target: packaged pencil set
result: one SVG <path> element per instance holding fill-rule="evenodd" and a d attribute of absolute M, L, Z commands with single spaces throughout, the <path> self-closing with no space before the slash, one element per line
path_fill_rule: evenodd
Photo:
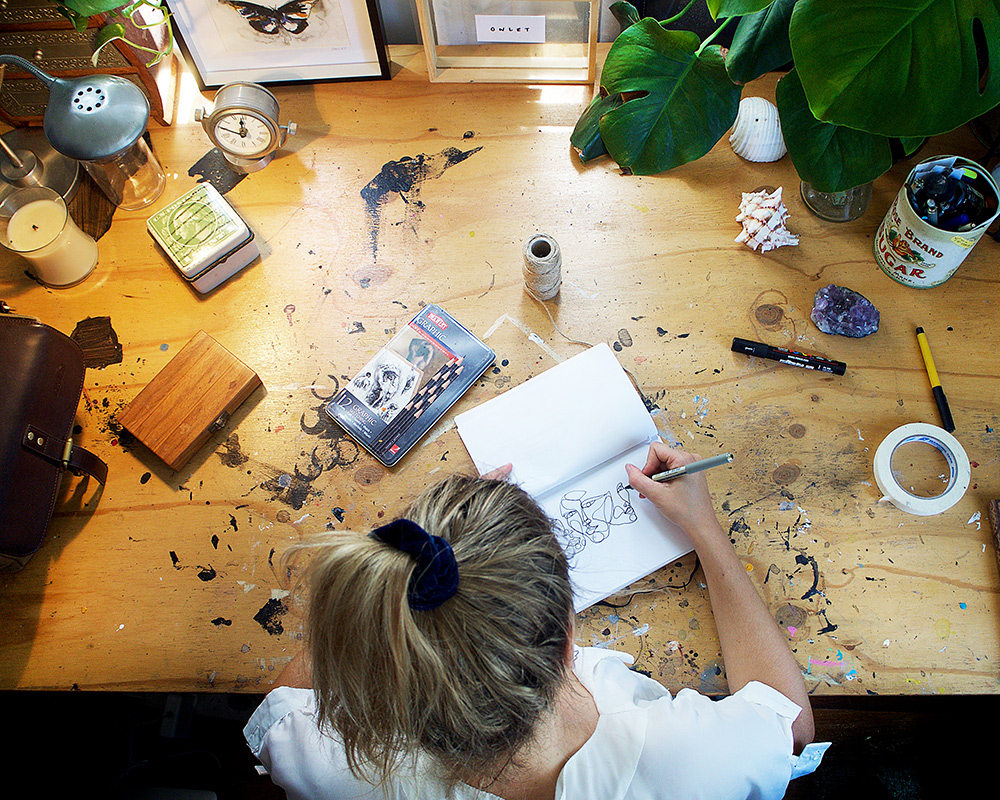
<path fill-rule="evenodd" d="M 495 360 L 495 353 L 438 305 L 427 305 L 383 347 L 353 379 L 325 407 L 326 413 L 382 464 L 392 467 L 430 429 Z"/>

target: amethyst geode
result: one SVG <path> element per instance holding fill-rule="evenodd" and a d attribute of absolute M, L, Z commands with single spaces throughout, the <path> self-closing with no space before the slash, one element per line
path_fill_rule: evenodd
<path fill-rule="evenodd" d="M 868 336 L 878 330 L 880 318 L 879 310 L 862 295 L 850 289 L 833 285 L 829 285 L 816 292 L 811 316 L 812 320 L 822 332 L 856 338 Z"/>

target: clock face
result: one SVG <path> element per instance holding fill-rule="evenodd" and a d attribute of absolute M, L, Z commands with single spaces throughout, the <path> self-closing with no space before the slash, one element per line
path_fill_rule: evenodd
<path fill-rule="evenodd" d="M 220 148 L 238 157 L 253 157 L 263 155 L 273 149 L 276 144 L 276 136 L 274 130 L 263 120 L 246 112 L 229 112 L 216 118 L 213 129 L 215 142 Z"/>

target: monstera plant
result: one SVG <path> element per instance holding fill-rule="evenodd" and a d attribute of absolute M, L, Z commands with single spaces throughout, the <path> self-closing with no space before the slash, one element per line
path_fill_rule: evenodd
<path fill-rule="evenodd" d="M 600 92 L 578 121 L 570 140 L 584 162 L 607 153 L 627 172 L 652 175 L 696 159 L 707 153 L 734 123 L 743 84 L 777 68 L 793 65 L 777 83 L 776 102 L 787 149 L 800 178 L 822 192 L 838 192 L 878 178 L 901 156 L 913 153 L 930 136 L 950 131 L 1000 104 L 1000 0 L 692 0 L 681 14 L 664 21 L 642 18 L 631 4 L 619 1 L 612 9 L 624 28 L 609 51 L 603 70 Z M 725 21 L 703 43 L 695 33 L 673 28 L 693 2 L 706 1 L 713 18 Z M 723 26 L 738 22 L 728 54 L 711 42 Z"/>

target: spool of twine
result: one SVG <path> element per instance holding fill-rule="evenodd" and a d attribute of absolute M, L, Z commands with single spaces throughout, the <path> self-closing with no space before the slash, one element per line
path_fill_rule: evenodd
<path fill-rule="evenodd" d="M 526 290 L 535 298 L 544 301 L 552 298 L 559 292 L 561 285 L 561 253 L 558 243 L 548 235 L 536 234 L 526 241 L 523 248 L 524 262 L 523 272 Z"/>

